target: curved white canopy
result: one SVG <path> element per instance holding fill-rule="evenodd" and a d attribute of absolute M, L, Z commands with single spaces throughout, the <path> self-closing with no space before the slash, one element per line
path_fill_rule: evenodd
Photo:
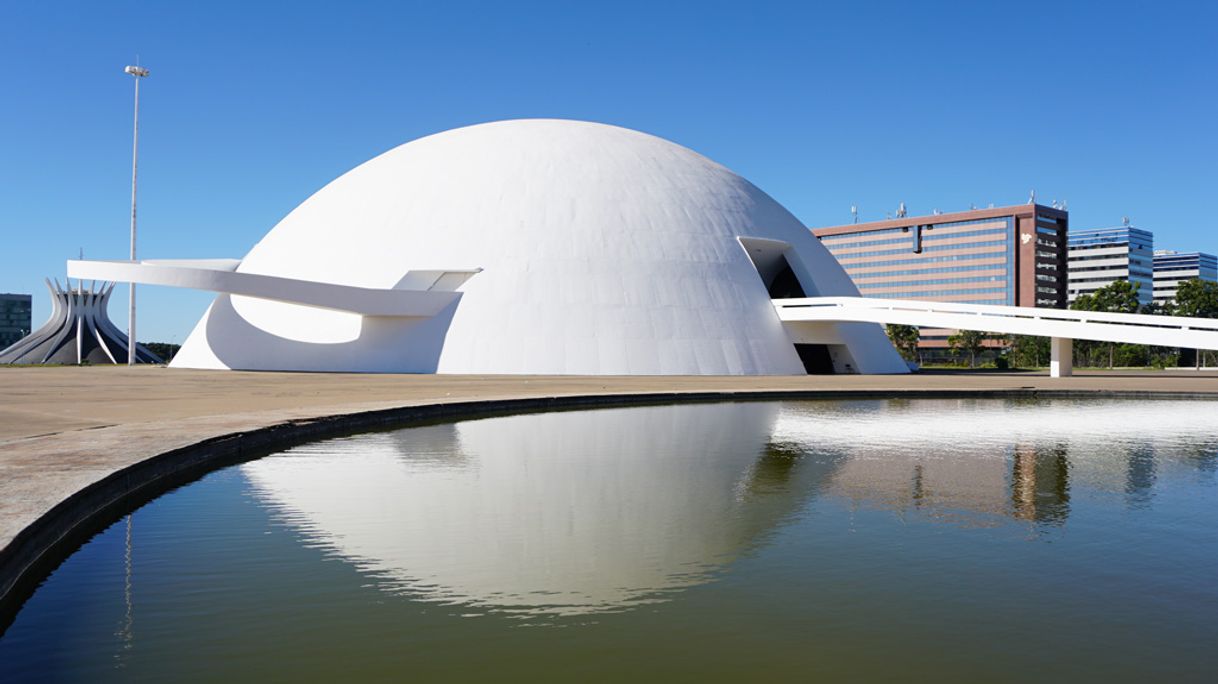
<path fill-rule="evenodd" d="M 238 272 L 239 260 L 216 259 L 208 260 L 104 261 L 67 261 L 68 276 L 89 279 L 112 280 L 204 290 L 371 316 L 414 317 L 433 317 L 460 297 L 454 289 L 481 269 L 456 269 L 408 272 L 396 288 L 380 289 L 357 287 L 297 279 Z"/>

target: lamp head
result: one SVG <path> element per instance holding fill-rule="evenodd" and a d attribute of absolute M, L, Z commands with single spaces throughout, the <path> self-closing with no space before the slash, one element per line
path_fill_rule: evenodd
<path fill-rule="evenodd" d="M 138 77 L 145 77 L 149 75 L 149 70 L 139 66 L 126 66 L 124 70 L 125 73 Z"/>

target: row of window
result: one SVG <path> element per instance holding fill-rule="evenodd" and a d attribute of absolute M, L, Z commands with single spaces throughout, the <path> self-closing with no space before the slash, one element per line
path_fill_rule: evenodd
<path fill-rule="evenodd" d="M 1070 263 L 1069 268 L 1071 273 L 1091 272 L 1100 271 L 1127 271 L 1129 264 L 1122 262 L 1115 263 L 1095 266 L 1084 266 L 1077 263 Z"/>
<path fill-rule="evenodd" d="M 923 224 L 930 230 L 968 225 L 973 225 L 987 223 L 1004 222 L 1009 229 L 1011 222 L 1010 217 L 997 217 L 993 218 L 973 219 L 948 222 Z M 897 227 L 875 230 L 863 230 L 853 233 L 845 233 L 829 237 L 851 236 L 864 234 L 871 235 L 876 235 L 893 234 L 907 232 L 911 231 L 911 226 L 901 226 Z"/>
<path fill-rule="evenodd" d="M 976 294 L 985 294 L 1004 293 L 1008 292 L 1008 287 L 993 287 L 991 288 L 954 289 L 949 292 L 938 290 L 928 290 L 916 292 L 886 293 L 893 294 L 897 298 L 911 298 L 915 299 L 929 297 L 936 297 L 945 295 Z M 867 293 L 868 288 L 865 286 L 860 286 L 860 292 L 868 296 L 873 296 Z M 884 294 L 875 294 L 874 296 L 884 296 Z"/>
<path fill-rule="evenodd" d="M 1152 273 L 1134 269 L 1114 268 L 1099 268 L 1097 269 L 1071 269 L 1069 272 L 1069 279 L 1072 280 L 1104 278 L 1113 279 L 1121 279 L 1130 278 L 1136 280 L 1149 282 L 1155 278 Z"/>
<path fill-rule="evenodd" d="M 1078 274 L 1071 272 L 1069 280 L 1072 282 L 1091 282 L 1099 280 L 1119 280 L 1129 279 L 1140 282 L 1152 282 L 1153 278 L 1138 274 L 1128 274 L 1124 272 L 1103 272 L 1083 274 Z"/>
<path fill-rule="evenodd" d="M 875 294 L 869 295 L 870 297 L 896 299 L 916 299 L 941 296 L 944 293 L 938 292 L 934 292 L 920 296 L 916 293 L 880 294 Z M 978 300 L 972 300 L 961 303 L 987 305 L 1003 305 L 1010 304 L 1012 299 L 1008 297 L 998 298 Z"/>
<path fill-rule="evenodd" d="M 986 270 L 1006 267 L 1009 274 L 1011 270 L 1005 263 L 990 265 L 951 266 L 930 268 L 909 269 L 889 271 L 885 270 L 872 273 L 860 273 L 856 275 L 861 278 L 877 276 L 919 275 L 935 273 L 947 273 Z M 873 266 L 873 264 L 846 265 L 847 272 L 853 274 L 851 267 L 856 269 Z"/>
<path fill-rule="evenodd" d="M 993 245 L 1000 245 L 1006 241 L 1006 235 L 1000 233 L 992 240 L 987 240 L 972 242 L 964 242 L 959 245 L 935 245 L 935 243 L 922 242 L 922 252 L 945 252 L 949 250 L 962 250 L 967 247 L 987 247 Z M 865 257 L 884 257 L 890 254 L 908 254 L 912 246 L 899 250 L 873 250 L 869 252 L 852 252 L 848 254 L 836 254 L 841 259 L 851 259 Z"/>
<path fill-rule="evenodd" d="M 912 244 L 912 237 L 908 235 L 904 235 L 900 237 L 877 240 L 856 240 L 848 242 L 834 240 L 830 238 L 822 238 L 822 243 L 826 245 L 830 250 L 849 248 L 863 246 L 875 246 L 895 244 Z"/>
<path fill-rule="evenodd" d="M 1076 251 L 1083 252 L 1091 250 L 1109 249 L 1126 248 L 1126 251 L 1146 253 L 1148 256 L 1153 254 L 1153 246 L 1135 243 L 1116 243 L 1110 242 L 1080 243 L 1069 239 L 1067 244 L 1070 251 Z"/>
<path fill-rule="evenodd" d="M 857 287 L 875 287 L 937 285 L 961 283 L 970 283 L 1004 281 L 1008 277 L 1001 275 L 997 276 L 986 276 L 908 280 L 881 283 L 871 282 L 866 282 L 866 276 L 855 280 Z"/>
<path fill-rule="evenodd" d="M 1068 260 L 1072 262 L 1092 261 L 1103 260 L 1119 259 L 1138 260 L 1151 263 L 1145 256 L 1140 257 L 1137 255 L 1122 251 L 1103 254 L 1094 254 L 1080 253 L 1075 250 L 1068 251 Z"/>
<path fill-rule="evenodd" d="M 1148 243 L 1153 243 L 1153 232 L 1131 227 L 1116 227 L 1118 228 L 1095 229 L 1071 231 L 1069 234 L 1072 240 L 1092 242 L 1099 241 L 1117 242 L 1130 240 Z"/>
<path fill-rule="evenodd" d="M 843 242 L 831 241 L 827 238 L 821 240 L 828 247 L 830 251 L 836 254 L 835 250 L 867 246 L 877 246 L 893 244 L 904 244 L 912 247 L 912 236 L 906 236 L 899 238 L 893 238 L 881 240 L 858 240 L 850 242 Z M 936 234 L 932 231 L 922 233 L 922 244 L 932 243 L 947 239 L 967 237 L 990 236 L 998 235 L 1005 238 L 1009 232 L 1004 228 L 985 229 L 944 234 Z"/>
<path fill-rule="evenodd" d="M 898 227 L 875 230 L 863 230 L 853 233 L 847 233 L 831 236 L 827 236 L 820 239 L 835 239 L 833 238 L 861 235 L 882 235 L 908 233 L 910 227 Z"/>
<path fill-rule="evenodd" d="M 973 247 L 1000 247 L 1001 250 L 988 250 L 984 252 L 968 254 L 953 254 L 947 257 L 929 257 L 918 254 L 911 258 L 899 259 L 886 259 L 881 262 L 869 262 L 842 264 L 846 265 L 856 265 L 856 267 L 884 267 L 884 265 L 914 264 L 918 263 L 937 262 L 941 260 L 949 260 L 953 262 L 962 259 L 976 259 L 998 254 L 1006 253 L 1001 248 L 1005 246 L 1002 242 L 972 242 L 967 245 L 941 245 L 937 247 L 928 247 L 922 252 L 946 252 L 960 250 L 966 250 Z M 862 254 L 844 254 L 839 258 L 840 262 L 857 257 L 862 257 Z M 897 250 L 895 254 L 905 254 L 910 253 Z"/>
<path fill-rule="evenodd" d="M 1119 273 L 1131 272 L 1137 275 L 1149 278 L 1153 276 L 1154 271 L 1137 265 L 1116 263 L 1096 266 L 1082 266 L 1075 264 L 1069 264 L 1068 269 L 1070 274 L 1104 272 L 1121 272 Z"/>
<path fill-rule="evenodd" d="M 1218 270 L 1218 263 L 1213 260 L 1206 259 L 1169 257 L 1155 256 L 1153 262 L 1156 268 L 1173 269 L 1195 269 Z"/>
<path fill-rule="evenodd" d="M 969 225 L 974 225 L 988 223 L 1003 222 L 1008 230 L 1011 226 L 1011 217 L 998 217 L 992 218 L 975 219 L 932 224 L 931 229 Z"/>

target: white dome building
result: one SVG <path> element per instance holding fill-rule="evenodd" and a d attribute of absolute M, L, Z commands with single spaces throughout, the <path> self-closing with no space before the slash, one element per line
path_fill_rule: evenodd
<path fill-rule="evenodd" d="M 798 219 L 750 182 L 684 147 L 643 133 L 603 124 L 560 120 L 514 120 L 456 129 L 409 142 L 366 162 L 327 185 L 282 219 L 227 276 L 246 278 L 280 292 L 209 286 L 222 292 L 170 364 L 176 367 L 324 371 L 514 374 L 801 374 L 808 372 L 898 373 L 908 370 L 877 324 L 820 324 L 813 336 L 794 340 L 771 304 L 772 297 L 858 295 L 844 271 Z M 417 297 L 400 309 L 336 305 L 321 292 L 330 285 L 358 297 Z"/>

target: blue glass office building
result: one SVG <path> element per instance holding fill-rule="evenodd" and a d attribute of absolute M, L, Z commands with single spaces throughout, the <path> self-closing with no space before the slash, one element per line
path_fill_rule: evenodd
<path fill-rule="evenodd" d="M 1153 261 L 1154 279 L 1154 301 L 1159 304 L 1165 304 L 1174 300 L 1180 282 L 1191 279 L 1199 279 L 1212 282 L 1218 282 L 1218 258 L 1211 254 L 1196 252 L 1181 252 L 1162 250 L 1154 253 Z"/>
<path fill-rule="evenodd" d="M 1154 277 L 1153 233 L 1127 225 L 1118 227 L 1068 232 L 1068 299 L 1071 304 L 1081 295 L 1091 293 L 1116 281 L 1127 280 L 1136 285 L 1140 304 L 1149 306 L 1154 296 Z"/>

